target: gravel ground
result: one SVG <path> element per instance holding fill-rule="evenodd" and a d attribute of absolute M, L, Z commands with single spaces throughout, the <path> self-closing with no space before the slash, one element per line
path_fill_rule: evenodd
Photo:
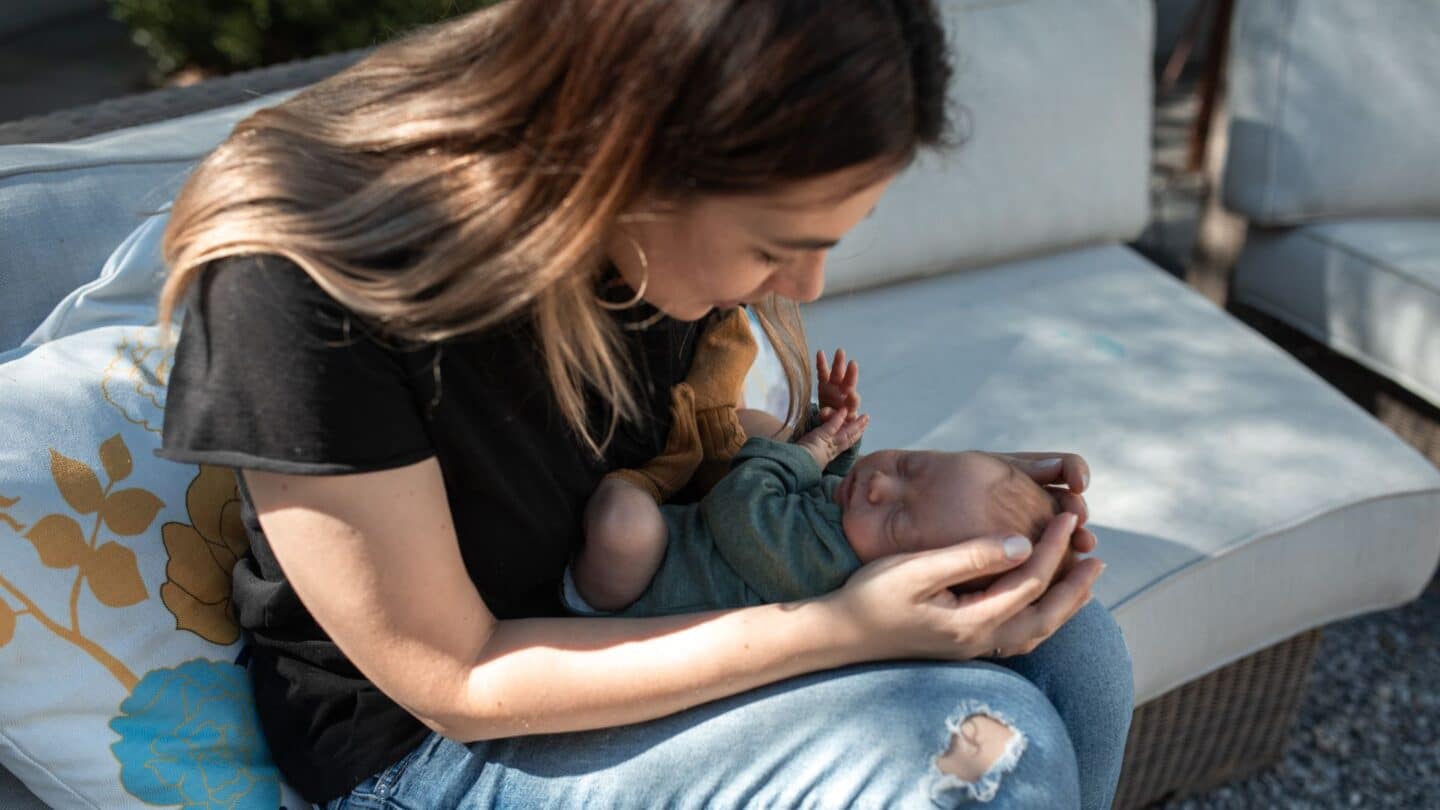
<path fill-rule="evenodd" d="M 1419 599 L 1397 609 L 1357 617 L 1325 627 L 1306 696 L 1281 762 L 1251 777 L 1197 797 L 1161 805 L 1166 810 L 1208 810 L 1212 808 L 1440 808 L 1440 578 L 1435 578 Z"/>

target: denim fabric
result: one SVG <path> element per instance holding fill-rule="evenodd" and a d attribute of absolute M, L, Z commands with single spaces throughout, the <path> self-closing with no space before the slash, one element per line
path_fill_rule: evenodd
<path fill-rule="evenodd" d="M 326 807 L 395 810 L 507 807 L 773 807 L 860 808 L 869 807 L 1108 808 L 1113 799 L 1132 710 L 1131 661 L 1118 628 L 1100 602 L 1092 602 L 1030 655 L 990 662 L 888 662 L 854 666 L 794 678 L 646 723 L 579 733 L 532 736 L 461 744 L 433 734 L 401 760 Z M 972 713 L 989 714 L 1022 733 L 1010 751 L 973 785 L 938 771 L 934 760 L 949 747 L 951 730 Z"/>

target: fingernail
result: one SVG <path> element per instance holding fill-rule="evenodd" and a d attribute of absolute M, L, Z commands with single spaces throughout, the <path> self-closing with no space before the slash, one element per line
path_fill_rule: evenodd
<path fill-rule="evenodd" d="M 1028 538 L 1019 535 L 1009 537 L 1004 540 L 1003 546 L 1007 559 L 1018 559 L 1027 555 L 1030 551 L 1032 546 Z"/>
<path fill-rule="evenodd" d="M 1052 458 L 1036 462 L 1039 466 L 1047 468 L 1058 466 L 1062 463 L 1062 459 L 1058 458 Z"/>

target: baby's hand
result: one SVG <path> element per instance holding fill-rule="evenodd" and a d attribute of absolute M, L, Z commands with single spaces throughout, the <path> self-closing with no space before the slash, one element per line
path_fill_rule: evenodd
<path fill-rule="evenodd" d="M 832 409 L 829 417 L 823 423 L 800 438 L 796 444 L 811 453 L 817 464 L 822 470 L 843 452 L 856 444 L 864 433 L 869 421 L 868 415 L 853 416 L 844 408 Z"/>
<path fill-rule="evenodd" d="M 823 351 L 817 352 L 816 360 L 817 378 L 817 397 L 820 419 L 827 420 L 837 410 L 846 410 L 849 415 L 846 420 L 852 422 L 859 418 L 860 397 L 857 390 L 859 368 L 857 362 L 847 361 L 844 349 L 836 349 L 833 366 L 829 364 Z"/>

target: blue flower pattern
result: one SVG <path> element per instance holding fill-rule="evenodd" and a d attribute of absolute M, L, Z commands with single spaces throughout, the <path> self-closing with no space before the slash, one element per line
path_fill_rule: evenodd
<path fill-rule="evenodd" d="M 190 810 L 273 810 L 280 806 L 280 778 L 260 731 L 246 670 L 227 662 L 195 659 L 173 668 L 148 671 L 120 706 L 120 714 L 108 724 L 122 738 L 111 747 L 121 766 L 121 783 L 127 792 L 148 803 L 177 806 Z"/>

